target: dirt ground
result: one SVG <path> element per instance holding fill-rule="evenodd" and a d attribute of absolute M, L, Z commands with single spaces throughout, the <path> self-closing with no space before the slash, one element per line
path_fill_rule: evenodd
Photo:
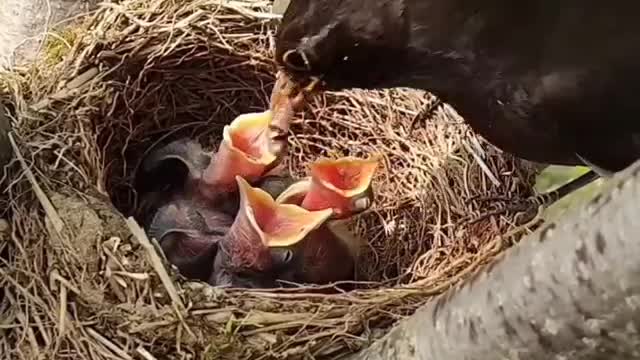
<path fill-rule="evenodd" d="M 8 68 L 32 58 L 37 52 L 42 39 L 49 29 L 64 20 L 90 10 L 95 7 L 95 0 L 0 0 L 0 68 Z"/>

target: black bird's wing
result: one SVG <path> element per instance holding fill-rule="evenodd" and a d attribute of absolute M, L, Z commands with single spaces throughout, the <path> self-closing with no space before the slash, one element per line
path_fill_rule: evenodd
<path fill-rule="evenodd" d="M 517 4 L 499 0 L 483 2 L 459 1 L 408 1 L 415 11 L 412 23 L 423 25 L 413 27 L 411 46 L 425 61 L 417 63 L 405 80 L 415 86 L 431 90 L 457 109 L 474 129 L 495 145 L 518 156 L 535 161 L 565 165 L 579 165 L 583 159 L 597 168 L 617 172 L 640 157 L 640 121 L 634 117 L 640 110 L 640 103 L 634 99 L 640 88 L 640 25 L 635 19 L 640 11 L 640 3 L 628 0 L 615 0 L 607 3 L 592 1 L 539 1 Z M 430 10 L 427 21 L 417 17 Z"/>

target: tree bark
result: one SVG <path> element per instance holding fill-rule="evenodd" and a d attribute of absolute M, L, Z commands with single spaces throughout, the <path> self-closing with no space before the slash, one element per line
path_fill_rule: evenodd
<path fill-rule="evenodd" d="M 640 358 L 640 204 L 640 161 L 613 179 L 611 186 L 576 214 L 545 226 L 523 240 L 478 274 L 425 305 L 368 348 L 353 356 L 349 360 L 406 359 L 455 360 L 471 359 L 490 360 L 544 360 L 629 359 Z"/>

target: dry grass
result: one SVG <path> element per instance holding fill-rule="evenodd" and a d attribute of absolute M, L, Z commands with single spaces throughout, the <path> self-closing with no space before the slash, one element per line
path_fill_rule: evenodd
<path fill-rule="evenodd" d="M 266 2 L 133 0 L 118 4 L 103 4 L 98 12 L 65 33 L 73 35 L 51 43 L 52 56 L 45 54 L 37 65 L 1 75 L 0 84 L 14 111 L 16 149 L 23 159 L 12 164 L 5 195 L 12 229 L 0 238 L 0 248 L 10 253 L 0 266 L 0 282 L 5 292 L 0 308 L 5 315 L 0 321 L 0 355 L 13 359 L 65 358 L 82 359 L 227 359 L 332 358 L 360 348 L 394 322 L 470 274 L 514 242 L 527 230 L 513 227 L 513 216 L 491 218 L 470 226 L 459 222 L 478 209 L 466 201 L 474 196 L 496 194 L 529 195 L 534 167 L 503 155 L 470 132 L 453 110 L 427 93 L 406 90 L 334 92 L 315 99 L 292 127 L 290 170 L 299 175 L 307 162 L 321 156 L 361 155 L 376 151 L 384 156 L 384 165 L 375 181 L 377 202 L 371 211 L 359 217 L 353 227 L 369 241 L 359 272 L 367 282 L 354 292 L 325 295 L 308 288 L 267 291 L 223 290 L 181 280 L 168 270 L 133 221 L 125 222 L 138 202 L 130 178 L 142 155 L 153 145 L 187 135 L 213 145 L 222 126 L 243 112 L 265 110 L 274 72 L 270 58 L 275 22 Z"/>

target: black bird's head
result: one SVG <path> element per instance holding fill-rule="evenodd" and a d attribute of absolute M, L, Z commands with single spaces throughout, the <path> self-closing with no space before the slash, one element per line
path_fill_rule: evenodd
<path fill-rule="evenodd" d="M 403 0 L 313 0 L 291 0 L 276 34 L 276 44 L 275 59 L 280 71 L 292 82 L 300 87 L 305 87 L 315 80 L 318 87 L 327 90 L 339 90 L 349 88 L 371 88 L 385 86 L 395 77 L 394 72 L 401 71 L 401 64 L 406 61 L 406 52 L 409 31 L 404 13 L 406 9 Z"/>

